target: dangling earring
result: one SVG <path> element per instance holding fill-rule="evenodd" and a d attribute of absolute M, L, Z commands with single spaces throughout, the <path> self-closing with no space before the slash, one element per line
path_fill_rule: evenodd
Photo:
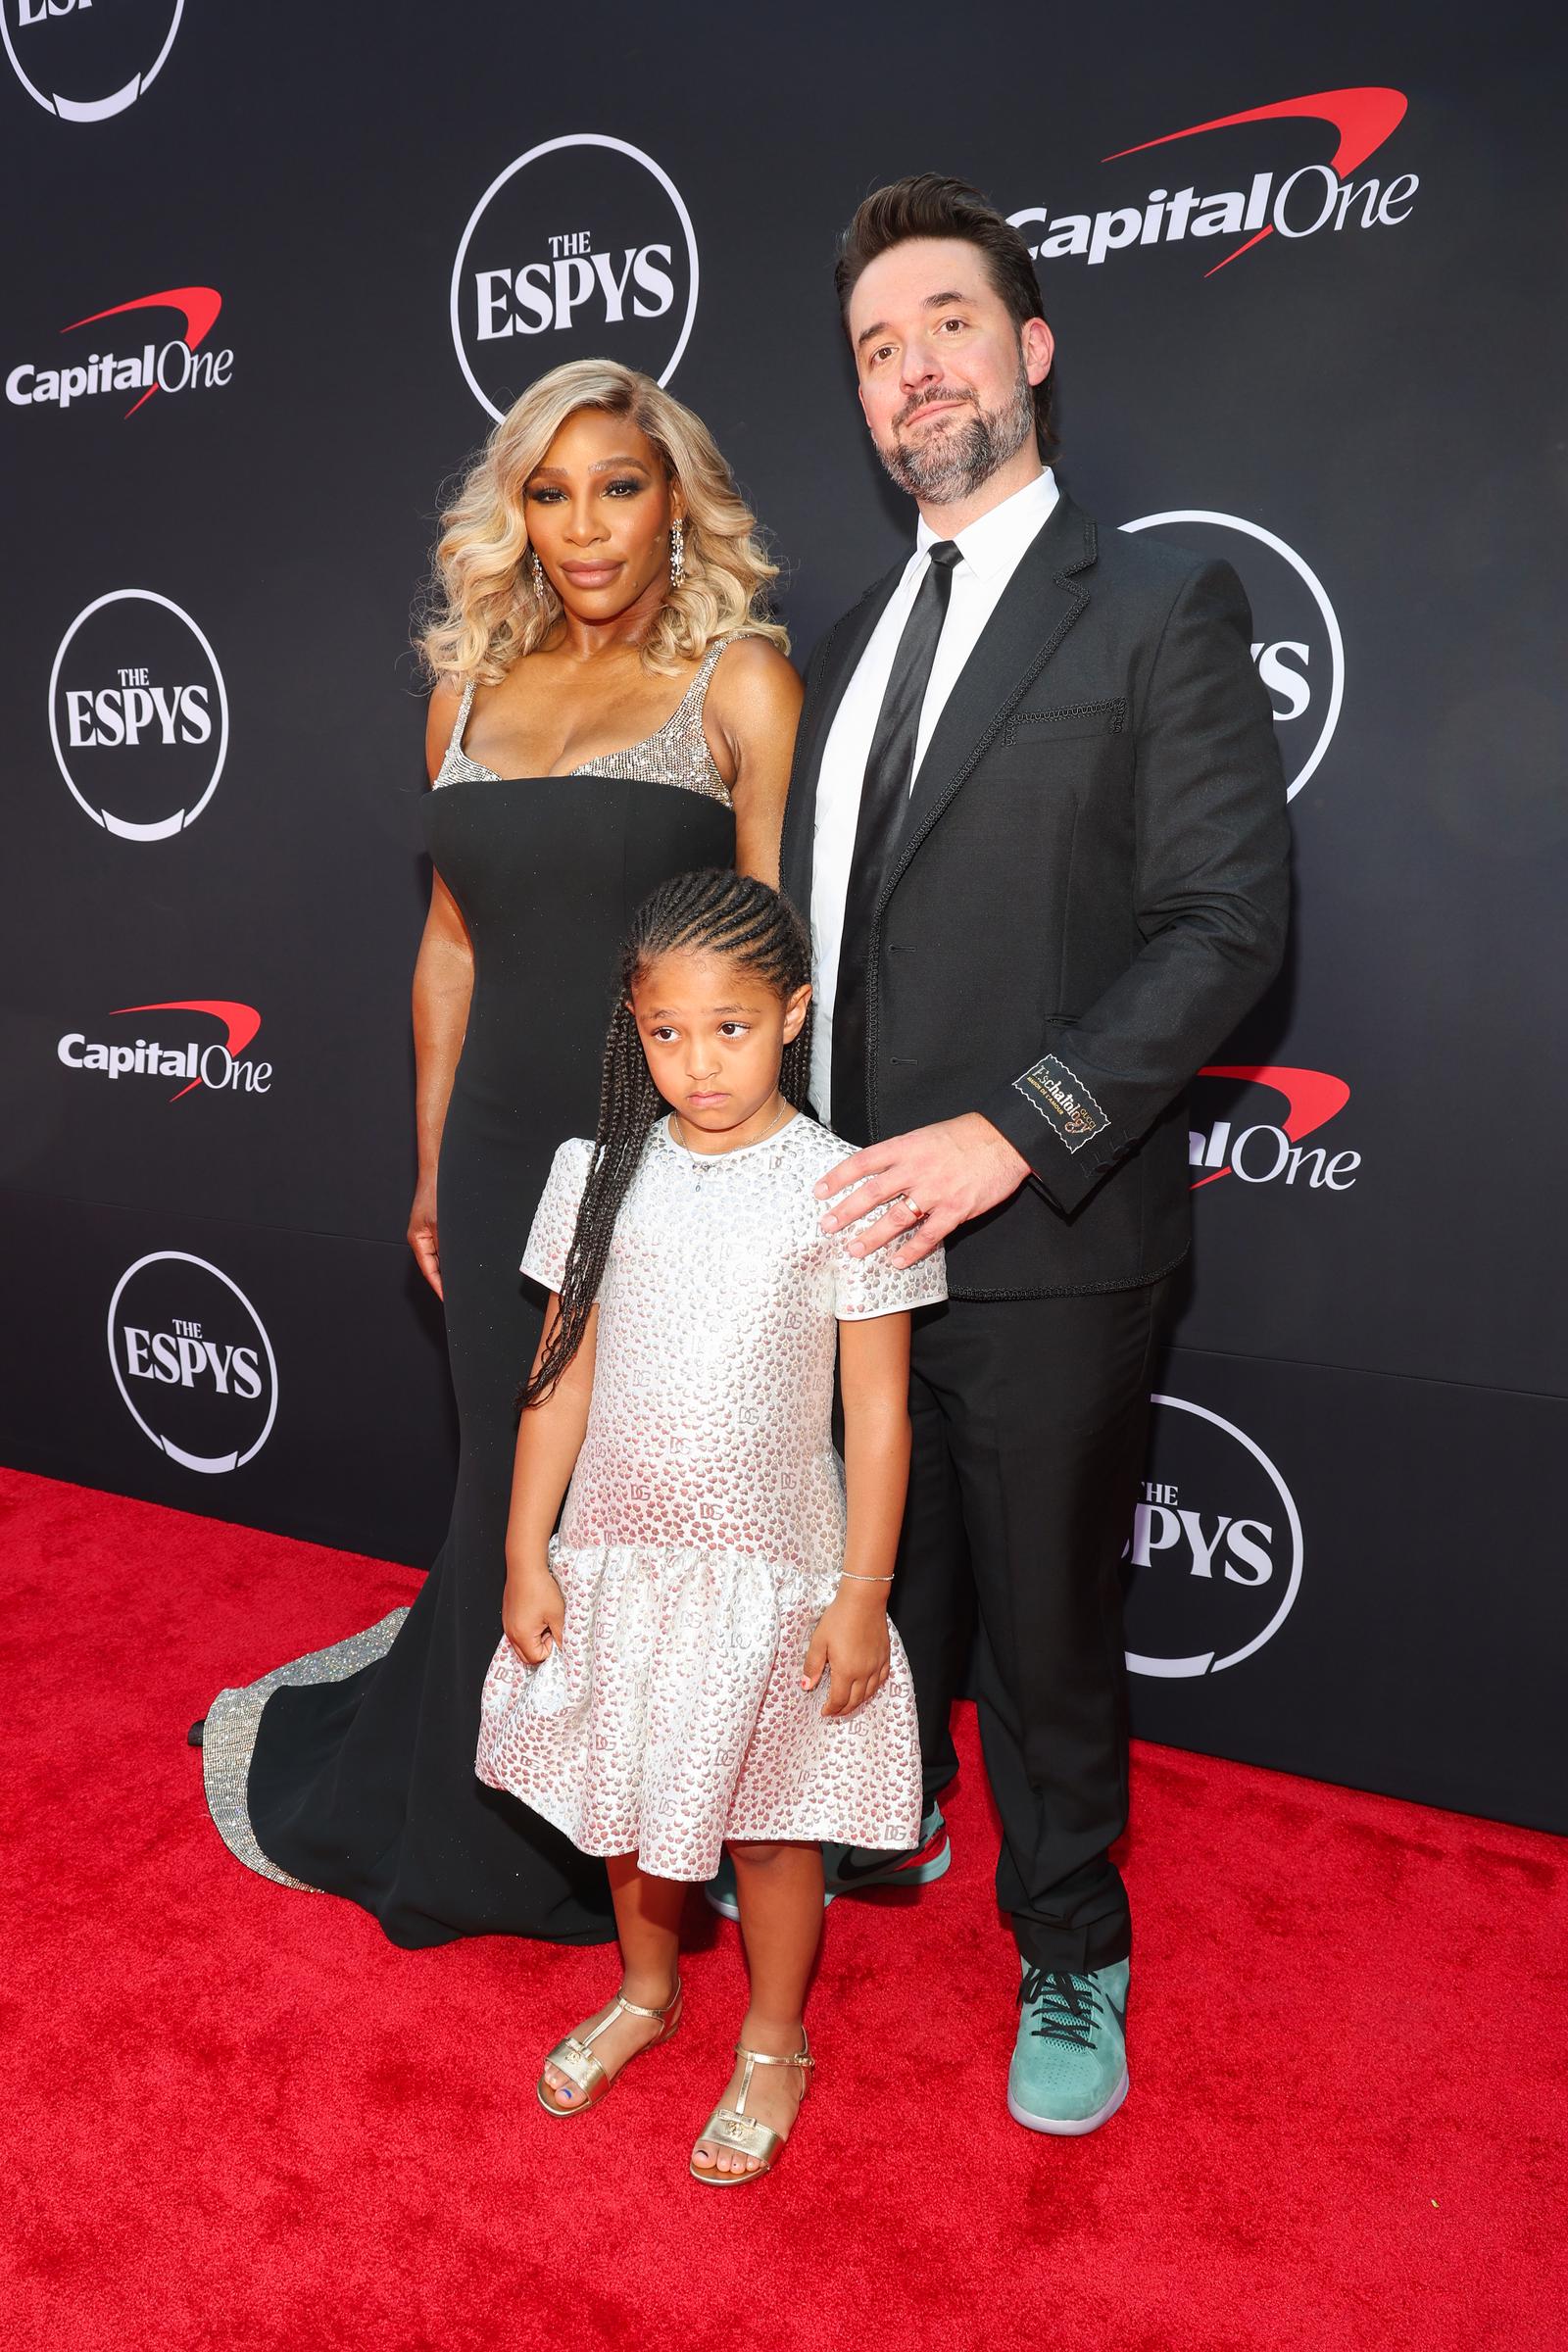
<path fill-rule="evenodd" d="M 677 516 L 672 521 L 670 528 L 670 585 L 678 587 L 684 575 L 684 529 L 683 520 Z"/>
<path fill-rule="evenodd" d="M 534 591 L 541 598 L 546 594 L 546 575 L 536 550 L 531 552 L 531 565 Z"/>

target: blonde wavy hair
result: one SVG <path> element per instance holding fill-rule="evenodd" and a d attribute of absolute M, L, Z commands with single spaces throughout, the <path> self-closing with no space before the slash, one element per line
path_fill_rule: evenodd
<path fill-rule="evenodd" d="M 519 658 L 543 644 L 564 609 L 552 585 L 533 584 L 524 494 L 528 479 L 570 416 L 587 408 L 629 418 L 647 435 L 685 497 L 684 577 L 669 589 L 640 655 L 646 669 L 668 675 L 732 635 L 759 634 L 788 652 L 788 633 L 767 614 L 766 591 L 779 568 L 764 556 L 756 525 L 710 434 L 699 417 L 647 376 L 611 361 L 589 359 L 567 363 L 541 376 L 501 419 L 444 514 L 417 649 L 432 677 L 497 684 Z"/>

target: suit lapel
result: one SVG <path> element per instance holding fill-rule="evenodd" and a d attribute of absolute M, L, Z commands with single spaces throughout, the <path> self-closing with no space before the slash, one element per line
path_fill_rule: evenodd
<path fill-rule="evenodd" d="M 899 841 L 881 895 L 882 906 L 919 845 L 1004 721 L 1013 705 L 1045 665 L 1089 601 L 1089 590 L 1076 577 L 1096 562 L 1096 525 L 1063 494 L 1020 562 L 952 690 L 915 777 Z"/>
<path fill-rule="evenodd" d="M 906 566 L 906 556 L 867 591 L 858 604 L 835 625 L 823 653 L 819 673 L 811 683 L 804 706 L 794 754 L 781 855 L 781 886 L 802 914 L 809 913 L 815 810 L 822 756 L 833 721 L 850 680 Z"/>

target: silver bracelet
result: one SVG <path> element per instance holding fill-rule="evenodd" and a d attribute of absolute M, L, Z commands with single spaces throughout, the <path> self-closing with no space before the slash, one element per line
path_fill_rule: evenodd
<path fill-rule="evenodd" d="M 889 1584 L 895 1581 L 893 1575 L 874 1577 L 841 1569 L 837 1572 L 841 1579 L 847 1578 L 851 1581 L 859 1581 Z"/>

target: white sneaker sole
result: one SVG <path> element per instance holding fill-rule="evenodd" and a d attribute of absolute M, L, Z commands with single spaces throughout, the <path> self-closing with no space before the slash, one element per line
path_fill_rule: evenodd
<path fill-rule="evenodd" d="M 1120 2081 L 1111 2095 L 1097 2111 L 1082 2119 L 1049 2118 L 1032 2113 L 1018 2102 L 1009 2088 L 1006 2103 L 1010 2117 L 1025 2129 L 1050 2135 L 1076 2136 L 1088 2134 L 1102 2126 L 1122 2106 L 1130 2086 L 1129 2071 L 1124 2067 Z"/>

